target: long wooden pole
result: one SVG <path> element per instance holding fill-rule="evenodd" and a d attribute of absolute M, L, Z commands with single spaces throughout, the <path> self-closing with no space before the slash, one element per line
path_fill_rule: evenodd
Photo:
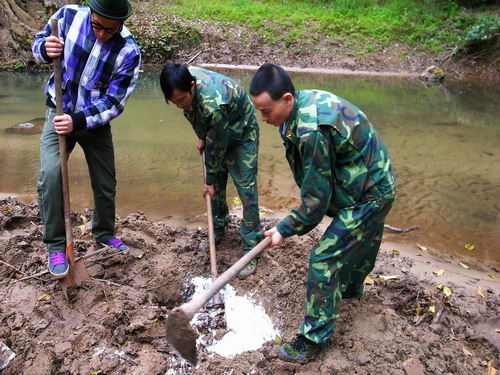
<path fill-rule="evenodd" d="M 74 267 L 74 252 L 73 250 L 74 244 L 72 232 L 70 203 L 68 171 L 67 163 L 66 140 L 65 135 L 58 135 L 61 171 L 61 178 L 63 199 L 66 244 L 66 254 L 67 254 L 70 266 L 69 271 L 71 274 Z M 57 115 L 63 115 L 63 98 L 61 78 L 62 74 L 60 56 L 53 59 L 54 80 L 55 88 L 56 112 Z M 51 19 L 51 25 L 52 35 L 58 37 L 58 21 L 55 19 Z"/>

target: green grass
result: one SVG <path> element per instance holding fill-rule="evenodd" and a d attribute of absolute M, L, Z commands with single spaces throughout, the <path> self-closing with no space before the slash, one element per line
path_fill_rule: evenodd
<path fill-rule="evenodd" d="M 201 20 L 229 27 L 243 26 L 253 31 L 269 45 L 292 47 L 304 41 L 327 41 L 332 45 L 338 44 L 349 45 L 353 54 L 363 54 L 375 50 L 374 45 L 394 43 L 403 43 L 408 46 L 435 53 L 439 53 L 448 48 L 465 44 L 463 36 L 480 20 L 474 11 L 460 7 L 456 2 L 461 0 L 267 0 L 171 0 L 156 2 L 157 12 L 167 17 L 174 14 L 188 20 Z M 498 14 L 499 7 L 495 6 L 489 13 Z"/>

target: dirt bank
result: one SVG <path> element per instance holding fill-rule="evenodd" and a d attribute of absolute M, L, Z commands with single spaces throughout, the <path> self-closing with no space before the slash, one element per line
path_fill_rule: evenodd
<path fill-rule="evenodd" d="M 92 279 L 73 292 L 71 303 L 64 299 L 59 284 L 46 274 L 46 255 L 37 203 L 27 205 L 11 198 L 2 198 L 0 202 L 0 299 L 0 341 L 9 347 L 16 355 L 2 374 L 216 374 L 436 374 L 488 374 L 488 363 L 497 369 L 500 343 L 498 274 L 464 268 L 458 264 L 444 262 L 412 242 L 405 242 L 399 233 L 387 232 L 376 266 L 370 277 L 366 295 L 360 300 L 346 300 L 335 331 L 326 348 L 313 362 L 302 366 L 283 362 L 276 357 L 278 342 L 269 342 L 260 349 L 227 358 L 208 352 L 204 346 L 198 346 L 199 364 L 195 369 L 179 359 L 165 337 L 165 320 L 169 312 L 189 297 L 188 280 L 195 276 L 210 276 L 209 254 L 198 246 L 207 236 L 206 228 L 189 229 L 160 222 L 152 222 L 138 212 L 117 219 L 117 232 L 131 247 L 129 254 L 118 254 L 110 250 L 86 259 Z M 283 339 L 292 338 L 302 318 L 308 250 L 320 234 L 315 231 L 308 235 L 287 239 L 285 246 L 264 252 L 257 273 L 245 280 L 235 279 L 230 283 L 241 295 L 251 293 L 255 301 L 263 306 Z M 237 232 L 237 217 L 234 217 L 228 235 L 217 250 L 219 272 L 224 271 L 240 257 L 241 242 Z M 86 255 L 97 249 L 83 221 L 91 219 L 91 211 L 72 213 L 77 254 Z M 201 319 L 217 333 L 211 340 L 219 340 L 224 332 L 223 310 L 216 315 L 204 312 Z M 274 219 L 266 219 L 266 225 L 271 226 Z"/>

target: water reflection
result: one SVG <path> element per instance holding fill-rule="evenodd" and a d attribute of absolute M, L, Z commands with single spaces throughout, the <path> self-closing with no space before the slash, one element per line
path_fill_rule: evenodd
<path fill-rule="evenodd" d="M 402 228 L 417 224 L 421 229 L 410 238 L 438 251 L 465 255 L 464 244 L 475 244 L 474 256 L 500 267 L 499 249 L 500 245 L 500 155 L 499 88 L 450 82 L 439 85 L 429 85 L 414 79 L 346 77 L 292 74 L 298 88 L 315 88 L 328 90 L 354 103 L 366 113 L 387 144 L 393 159 L 398 182 L 399 198 L 388 218 L 388 224 Z M 200 195 L 202 180 L 201 158 L 195 149 L 196 137 L 181 112 L 174 106 L 165 104 L 157 82 L 158 70 L 144 73 L 122 116 L 113 122 L 113 135 L 115 140 L 118 186 L 117 205 L 120 216 L 141 210 L 152 220 L 170 220 L 185 224 L 204 225 L 205 202 Z M 28 202 L 35 199 L 38 170 L 38 135 L 6 134 L 4 129 L 44 114 L 43 88 L 47 74 L 17 74 L 2 72 L 0 78 L 3 92 L 0 98 L 0 169 L 2 177 L 0 192 L 15 193 Z M 274 210 L 286 209 L 297 203 L 298 192 L 284 158 L 284 150 L 275 128 L 263 123 L 261 127 L 259 178 L 260 204 Z M 90 183 L 82 151 L 76 147 L 69 161 L 72 209 L 77 210 L 92 206 Z M 251 72 L 225 72 L 240 79 L 247 88 Z M 228 197 L 236 195 L 236 190 L 229 184 Z"/>

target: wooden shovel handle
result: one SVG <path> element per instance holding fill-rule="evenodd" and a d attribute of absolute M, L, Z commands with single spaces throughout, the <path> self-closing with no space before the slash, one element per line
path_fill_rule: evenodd
<path fill-rule="evenodd" d="M 207 193 L 205 197 L 206 198 L 207 212 L 208 223 L 209 243 L 209 249 L 211 270 L 212 280 L 216 279 L 218 274 L 217 269 L 215 241 L 214 227 L 213 220 L 211 202 L 211 196 Z M 206 177 L 205 156 L 203 152 L 202 157 L 203 173 L 205 179 Z"/>
<path fill-rule="evenodd" d="M 257 245 L 249 252 L 243 256 L 227 270 L 214 280 L 210 286 L 200 294 L 187 303 L 181 305 L 178 309 L 183 311 L 186 316 L 190 319 L 203 307 L 205 303 L 217 293 L 255 258 L 264 250 L 271 245 L 272 239 L 271 237 L 267 237 Z"/>
<path fill-rule="evenodd" d="M 66 251 L 70 264 L 70 269 L 74 264 L 73 239 L 71 221 L 71 216 L 69 190 L 69 184 L 66 147 L 66 137 L 63 135 L 58 135 L 61 171 L 61 178 L 63 198 L 66 244 Z M 61 58 L 58 57 L 53 59 L 54 82 L 55 88 L 56 114 L 60 115 L 64 114 L 63 109 L 62 77 Z M 51 35 L 54 36 L 59 37 L 58 30 L 58 19 L 51 19 Z"/>

